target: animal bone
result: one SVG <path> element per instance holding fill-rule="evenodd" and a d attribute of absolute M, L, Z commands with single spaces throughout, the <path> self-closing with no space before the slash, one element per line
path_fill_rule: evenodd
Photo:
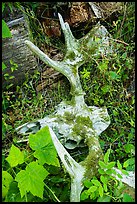
<path fill-rule="evenodd" d="M 87 106 L 84 100 L 84 96 L 85 94 L 82 88 L 78 72 L 78 68 L 83 64 L 101 55 L 107 55 L 112 53 L 112 49 L 110 41 L 110 36 L 104 26 L 100 26 L 99 24 L 92 29 L 89 33 L 79 40 L 75 39 L 71 31 L 68 23 L 63 21 L 62 16 L 58 14 L 61 26 L 65 37 L 66 49 L 66 54 L 63 60 L 58 62 L 51 59 L 30 41 L 25 41 L 29 48 L 44 62 L 67 77 L 70 83 L 71 87 L 71 93 L 72 97 L 71 101 L 63 101 L 57 106 L 55 111 L 53 114 L 49 115 L 42 119 L 38 120 L 35 122 L 27 123 L 17 128 L 18 133 L 24 134 L 29 133 L 35 133 L 43 127 L 48 125 L 50 132 L 52 138 L 56 149 L 58 154 L 71 177 L 71 194 L 70 201 L 80 201 L 80 194 L 83 187 L 82 183 L 83 179 L 88 178 L 92 178 L 93 175 L 96 175 L 98 168 L 98 162 L 103 156 L 101 148 L 98 140 L 98 136 L 108 127 L 110 123 L 110 119 L 106 108 L 100 108 L 93 106 Z M 62 145 L 69 149 L 73 149 L 79 146 L 82 140 L 89 150 L 89 153 L 85 160 L 78 164 L 69 154 Z"/>

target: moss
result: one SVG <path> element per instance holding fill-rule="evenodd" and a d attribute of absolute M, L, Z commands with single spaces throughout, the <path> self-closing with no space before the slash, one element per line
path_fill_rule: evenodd
<path fill-rule="evenodd" d="M 82 127 L 84 125 L 91 128 L 92 126 L 92 122 L 89 116 L 85 117 L 81 116 L 77 116 L 76 121 L 77 124 L 82 124 Z"/>
<path fill-rule="evenodd" d="M 98 139 L 95 134 L 94 132 L 93 132 L 91 137 L 86 138 L 86 140 L 85 141 L 88 146 L 89 147 L 91 147 L 96 146 L 94 147 L 98 146 Z"/>
<path fill-rule="evenodd" d="M 80 164 L 84 166 L 85 168 L 86 166 L 86 171 L 84 177 L 91 179 L 93 176 L 98 176 L 98 166 L 99 168 L 98 163 L 98 161 L 101 160 L 102 156 L 103 156 L 102 153 L 101 149 L 97 152 L 93 150 L 90 151 L 89 154 L 84 161 L 80 162 Z"/>
<path fill-rule="evenodd" d="M 73 128 L 72 129 L 73 133 L 72 134 L 77 136 L 78 135 L 79 135 L 84 138 L 86 134 L 87 129 L 86 128 L 85 126 L 84 128 L 82 124 L 75 124 Z"/>
<path fill-rule="evenodd" d="M 85 135 L 87 135 L 87 128 L 92 128 L 92 122 L 89 117 L 90 116 L 87 117 L 77 116 L 75 120 L 75 124 L 72 129 L 73 133 L 73 135 L 79 135 L 83 138 L 85 138 Z"/>
<path fill-rule="evenodd" d="M 70 124 L 74 123 L 75 117 L 75 115 L 69 112 L 65 112 L 63 116 L 63 118 L 64 118 L 66 123 Z"/>
<path fill-rule="evenodd" d="M 78 72 L 78 68 L 74 66 L 73 65 L 72 72 L 74 75 L 75 77 Z"/>
<path fill-rule="evenodd" d="M 75 53 L 71 51 L 71 52 L 68 53 L 68 57 L 70 60 L 74 60 L 75 56 Z"/>

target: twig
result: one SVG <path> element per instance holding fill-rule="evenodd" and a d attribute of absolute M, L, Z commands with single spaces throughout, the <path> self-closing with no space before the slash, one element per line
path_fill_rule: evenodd
<path fill-rule="evenodd" d="M 127 46 L 129 45 L 129 44 L 123 41 L 111 38 L 110 39 L 115 41 L 119 43 L 121 43 Z"/>

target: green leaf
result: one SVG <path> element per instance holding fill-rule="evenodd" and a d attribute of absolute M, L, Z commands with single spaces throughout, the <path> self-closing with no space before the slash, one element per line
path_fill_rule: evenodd
<path fill-rule="evenodd" d="M 2 71 L 6 69 L 4 68 L 8 68 L 7 67 L 2 61 Z"/>
<path fill-rule="evenodd" d="M 107 186 L 106 182 L 105 184 L 104 182 L 103 187 L 105 192 L 107 192 L 108 191 Z"/>
<path fill-rule="evenodd" d="M 109 161 L 110 149 L 108 149 L 104 156 L 104 162 L 107 164 Z"/>
<path fill-rule="evenodd" d="M 110 71 L 109 74 L 111 80 L 115 80 L 120 78 L 120 77 L 116 72 L 112 71 Z"/>
<path fill-rule="evenodd" d="M 2 2 L 2 12 L 3 12 L 5 7 L 5 3 Z"/>
<path fill-rule="evenodd" d="M 126 175 L 128 176 L 129 174 L 126 170 L 122 169 L 121 172 Z"/>
<path fill-rule="evenodd" d="M 97 190 L 97 186 L 91 186 L 87 191 L 89 194 L 96 191 Z"/>
<path fill-rule="evenodd" d="M 104 190 L 103 189 L 102 185 L 100 185 L 99 188 L 99 194 L 101 198 L 103 195 Z"/>
<path fill-rule="evenodd" d="M 9 28 L 4 20 L 2 20 L 2 38 L 7 38 L 12 37 L 11 33 Z"/>
<path fill-rule="evenodd" d="M 126 168 L 131 165 L 134 165 L 135 163 L 135 158 L 131 158 L 127 160 L 126 160 L 123 165 L 124 168 Z"/>
<path fill-rule="evenodd" d="M 16 181 L 12 181 L 10 184 L 8 192 L 8 194 L 7 194 L 5 199 L 4 202 L 23 202 L 24 201 L 25 203 L 25 197 L 21 198 L 20 192 L 18 186 L 17 187 L 18 183 Z"/>
<path fill-rule="evenodd" d="M 115 166 L 115 162 L 111 162 L 107 164 L 106 168 L 109 169 L 113 168 Z"/>
<path fill-rule="evenodd" d="M 100 186 L 101 184 L 98 180 L 92 179 L 91 182 L 96 186 Z"/>
<path fill-rule="evenodd" d="M 108 67 L 108 61 L 104 61 L 106 62 L 100 62 L 99 66 L 98 67 L 100 70 L 105 71 Z"/>
<path fill-rule="evenodd" d="M 12 168 L 13 167 L 14 167 L 18 165 L 18 164 L 22 164 L 24 161 L 24 156 L 23 152 L 20 151 L 20 149 L 12 144 L 11 148 L 10 149 L 9 155 L 6 159 Z"/>
<path fill-rule="evenodd" d="M 106 174 L 110 175 L 116 172 L 115 171 L 114 169 L 108 169 L 107 171 L 106 169 Z"/>
<path fill-rule="evenodd" d="M 129 195 L 126 193 L 124 193 L 123 196 L 123 202 L 134 202 L 133 198 Z"/>
<path fill-rule="evenodd" d="M 13 178 L 7 171 L 2 171 L 2 196 L 3 198 L 7 195 L 9 188 L 10 183 L 12 182 Z"/>
<path fill-rule="evenodd" d="M 85 190 L 81 193 L 80 198 L 81 200 L 85 200 L 88 199 L 89 195 L 88 196 L 87 190 Z"/>
<path fill-rule="evenodd" d="M 121 57 L 124 59 L 128 58 L 127 57 L 127 52 L 126 52 L 124 53 L 123 53 Z"/>
<path fill-rule="evenodd" d="M 110 202 L 111 201 L 111 197 L 110 196 L 106 196 L 106 195 L 102 197 L 99 197 L 97 200 L 97 202 Z"/>
<path fill-rule="evenodd" d="M 108 180 L 107 177 L 106 177 L 102 175 L 100 177 L 101 182 L 105 184 L 107 184 Z"/>
<path fill-rule="evenodd" d="M 135 151 L 135 146 L 132 144 L 126 144 L 124 147 L 126 153 L 134 153 Z"/>
<path fill-rule="evenodd" d="M 90 188 L 88 187 L 92 186 L 92 182 L 88 180 L 86 180 L 83 182 L 85 187 Z"/>
<path fill-rule="evenodd" d="M 122 179 L 123 178 L 121 174 L 117 173 L 117 176 Z"/>
<path fill-rule="evenodd" d="M 21 196 L 22 198 L 28 192 L 30 191 L 33 195 L 39 197 L 43 199 L 44 183 L 43 181 L 47 176 L 49 174 L 44 167 L 40 165 L 36 162 L 31 162 L 26 166 L 26 170 L 21 170 L 16 176 L 15 181 L 17 181 Z"/>
<path fill-rule="evenodd" d="M 104 170 L 102 169 L 98 169 L 98 172 L 101 174 L 106 174 Z"/>
<path fill-rule="evenodd" d="M 104 169 L 106 169 L 106 165 L 103 161 L 99 161 L 99 166 Z"/>
<path fill-rule="evenodd" d="M 111 86 L 109 85 L 103 85 L 105 86 L 101 87 L 102 92 L 103 90 L 103 94 L 107 94 L 105 93 L 110 92 Z"/>
<path fill-rule="evenodd" d="M 34 151 L 35 149 L 34 155 L 38 160 L 38 162 L 42 165 L 46 163 L 50 165 L 58 166 L 58 167 L 60 166 L 59 161 L 57 157 L 57 153 L 51 138 L 50 133 L 47 125 L 46 127 L 45 127 L 41 129 L 35 134 L 30 134 L 29 138 L 29 142 L 30 146 Z"/>
<path fill-rule="evenodd" d="M 119 161 L 118 159 L 117 162 L 118 169 L 122 170 L 122 166 L 120 162 Z"/>
<path fill-rule="evenodd" d="M 124 169 L 125 168 L 129 166 L 129 160 L 126 160 L 123 165 Z"/>

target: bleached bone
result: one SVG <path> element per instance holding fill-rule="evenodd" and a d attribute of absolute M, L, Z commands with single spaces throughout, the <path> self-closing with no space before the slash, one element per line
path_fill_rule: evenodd
<path fill-rule="evenodd" d="M 75 161 L 66 150 L 60 142 L 55 134 L 52 129 L 52 128 L 49 127 L 50 134 L 55 147 L 60 158 L 65 167 L 71 178 L 71 189 L 70 202 L 80 202 L 80 195 L 83 188 L 83 180 L 86 179 L 86 172 L 89 167 L 88 166 L 89 164 L 85 162 L 80 164 Z M 111 175 L 117 179 L 117 180 L 121 181 L 126 184 L 133 188 L 135 188 L 135 176 L 134 172 L 129 172 L 129 174 L 128 176 L 124 174 L 118 169 L 114 167 L 113 169 L 115 170 L 117 174 L 113 174 Z M 123 177 L 121 178 L 120 178 L 116 175 L 119 174 Z"/>
<path fill-rule="evenodd" d="M 59 141 L 52 129 L 49 127 L 50 134 L 55 147 L 60 158 L 65 167 L 71 178 L 71 190 L 70 201 L 73 202 L 79 202 L 80 200 L 80 194 L 83 188 L 83 184 L 82 181 L 84 177 L 85 169 L 82 165 L 78 164 L 70 155 Z"/>
<path fill-rule="evenodd" d="M 30 41 L 24 41 L 28 46 L 42 61 L 61 73 L 66 76 L 70 83 L 71 88 L 71 92 L 72 97 L 71 101 L 62 101 L 56 108 L 54 113 L 34 122 L 24 124 L 16 129 L 20 134 L 34 133 L 43 127 L 48 125 L 50 130 L 51 135 L 58 154 L 71 177 L 71 201 L 80 201 L 80 194 L 83 187 L 82 183 L 83 179 L 87 178 L 91 178 L 97 173 L 98 169 L 98 161 L 103 158 L 103 154 L 98 140 L 98 136 L 108 127 L 110 123 L 110 119 L 106 108 L 100 108 L 93 106 L 87 106 L 84 100 L 84 96 L 85 94 L 82 88 L 78 72 L 78 68 L 85 63 L 97 57 L 111 54 L 113 51 L 110 38 L 111 37 L 105 27 L 98 24 L 92 29 L 89 33 L 79 40 L 75 39 L 71 31 L 68 23 L 63 21 L 62 16 L 58 13 L 61 26 L 65 37 L 66 49 L 66 54 L 63 60 L 58 62 L 51 59 Z M 80 145 L 80 143 L 82 140 L 89 150 L 89 154 L 87 155 L 86 159 L 78 164 L 69 154 L 65 149 L 63 145 L 67 148 L 72 149 Z M 73 145 L 71 144 L 73 141 Z"/>

